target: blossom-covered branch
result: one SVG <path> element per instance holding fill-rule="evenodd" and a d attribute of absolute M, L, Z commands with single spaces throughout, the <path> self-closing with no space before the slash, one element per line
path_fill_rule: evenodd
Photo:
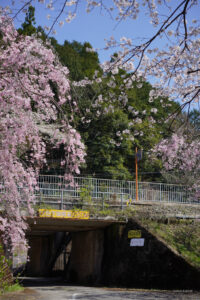
<path fill-rule="evenodd" d="M 22 209 L 27 209 L 30 215 L 33 214 L 32 204 L 34 200 L 34 191 L 37 187 L 37 176 L 40 169 L 46 161 L 46 147 L 40 129 L 41 124 L 53 124 L 57 119 L 58 111 L 64 103 L 71 101 L 70 93 L 69 74 L 68 69 L 60 64 L 52 48 L 33 36 L 20 36 L 14 28 L 11 20 L 1 10 L 0 17 L 0 30 L 1 38 L 0 42 L 1 46 L 0 51 L 0 69 L 1 75 L 0 86 L 0 179 L 2 187 L 7 192 L 0 194 L 1 206 L 4 209 L 0 216 L 0 230 L 2 233 L 5 244 L 9 244 L 12 249 L 20 242 L 25 245 L 25 234 L 26 224 L 23 219 L 22 214 Z M 62 160 L 62 164 L 66 169 L 66 177 L 71 181 L 73 173 L 79 173 L 79 167 L 84 160 L 84 145 L 82 144 L 80 135 L 70 124 L 69 120 L 63 120 L 57 130 L 50 138 L 52 144 L 58 146 L 63 145 L 65 154 Z M 57 87 L 55 95 L 52 88 L 52 83 Z"/>

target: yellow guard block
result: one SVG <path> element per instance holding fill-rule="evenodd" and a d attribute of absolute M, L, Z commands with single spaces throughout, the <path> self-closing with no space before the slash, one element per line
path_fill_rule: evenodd
<path fill-rule="evenodd" d="M 62 210 L 44 209 L 39 209 L 39 217 L 43 217 L 60 218 L 66 218 L 83 219 L 89 219 L 89 211 L 67 210 Z"/>

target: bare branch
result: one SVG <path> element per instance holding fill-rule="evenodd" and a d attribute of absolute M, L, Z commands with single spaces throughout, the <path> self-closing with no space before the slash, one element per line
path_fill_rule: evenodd
<path fill-rule="evenodd" d="M 56 18 L 52 24 L 48 33 L 47 34 L 48 37 L 51 32 L 53 28 L 62 14 L 65 8 L 66 4 L 68 0 L 65 0 L 63 5 L 59 13 Z"/>
<path fill-rule="evenodd" d="M 32 2 L 32 0 L 30 0 L 24 4 L 17 12 L 14 16 L 13 19 L 15 19 L 20 13 L 21 12 L 23 11 L 25 7 L 29 6 Z"/>
<path fill-rule="evenodd" d="M 187 74 L 196 73 L 200 71 L 200 67 L 199 69 L 188 71 Z"/>

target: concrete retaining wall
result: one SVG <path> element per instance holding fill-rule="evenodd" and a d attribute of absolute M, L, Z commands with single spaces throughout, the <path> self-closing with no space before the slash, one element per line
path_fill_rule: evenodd
<path fill-rule="evenodd" d="M 122 286 L 138 288 L 150 288 L 173 289 L 200 289 L 200 273 L 190 265 L 181 257 L 175 253 L 163 243 L 133 220 L 130 220 L 126 226 L 114 225 L 109 228 L 105 231 L 105 240 L 102 275 L 101 279 L 103 284 L 115 286 Z M 141 230 L 141 235 L 144 240 L 144 246 L 140 247 L 139 246 L 131 247 L 128 235 L 128 230 Z"/>

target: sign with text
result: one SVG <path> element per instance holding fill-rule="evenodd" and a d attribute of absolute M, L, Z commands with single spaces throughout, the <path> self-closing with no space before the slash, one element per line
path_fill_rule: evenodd
<path fill-rule="evenodd" d="M 45 209 L 39 209 L 39 217 L 43 217 L 60 218 L 64 218 L 83 219 L 89 219 L 89 211 L 64 210 Z"/>
<path fill-rule="evenodd" d="M 128 233 L 128 238 L 141 238 L 141 230 L 129 230 Z"/>
<path fill-rule="evenodd" d="M 137 239 L 134 238 L 130 240 L 130 246 L 134 247 L 138 246 L 139 247 L 143 247 L 144 245 L 144 238 L 135 238 Z"/>

